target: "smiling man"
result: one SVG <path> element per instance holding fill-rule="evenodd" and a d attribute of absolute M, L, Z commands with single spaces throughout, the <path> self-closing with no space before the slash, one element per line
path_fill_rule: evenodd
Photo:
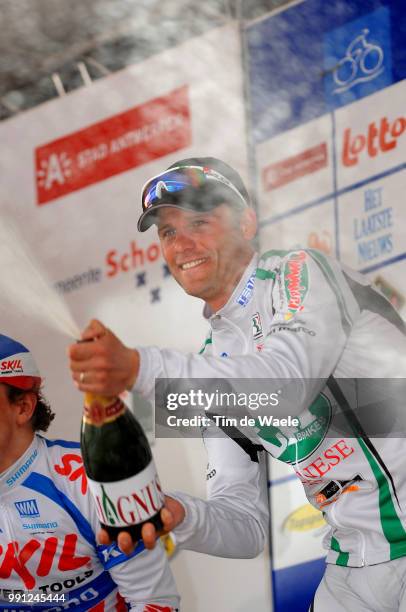
<path fill-rule="evenodd" d="M 209 500 L 205 502 L 180 493 L 167 499 L 172 515 L 165 528 L 174 527 L 179 546 L 216 555 L 245 557 L 257 554 L 265 539 L 267 519 L 258 448 L 293 466 L 312 505 L 322 511 L 332 530 L 325 540 L 327 550 L 327 571 L 317 591 L 312 610 L 339 612 L 388 612 L 406 609 L 406 463 L 403 438 L 393 436 L 393 418 L 385 418 L 383 424 L 359 417 L 375 413 L 389 417 L 389 410 L 398 409 L 397 418 L 404 412 L 404 388 L 382 384 L 395 377 L 399 382 L 406 378 L 406 343 L 405 324 L 389 303 L 370 284 L 367 279 L 314 249 L 270 250 L 259 256 L 252 246 L 257 224 L 246 190 L 239 175 L 225 163 L 211 157 L 181 160 L 146 183 L 142 193 L 143 211 L 137 226 L 141 232 L 156 223 L 165 259 L 175 279 L 187 293 L 204 301 L 210 329 L 199 355 L 185 354 L 175 350 L 152 347 L 128 348 L 98 321 L 92 321 L 82 336 L 97 341 L 70 346 L 71 367 L 74 380 L 82 391 L 111 395 L 133 388 L 147 397 L 153 397 L 155 378 L 191 378 L 222 379 L 233 385 L 233 379 L 262 379 L 276 391 L 284 380 L 286 389 L 292 392 L 289 415 L 283 402 L 269 408 L 269 413 L 277 417 L 297 416 L 295 427 L 256 426 L 225 439 L 216 439 L 213 426 L 202 431 L 209 457 L 208 488 Z M 155 533 L 151 525 L 142 532 L 145 544 L 153 546 Z M 131 544 L 123 533 L 119 543 L 123 549 Z M 405 433 L 406 428 L 397 422 L 398 431 Z"/>

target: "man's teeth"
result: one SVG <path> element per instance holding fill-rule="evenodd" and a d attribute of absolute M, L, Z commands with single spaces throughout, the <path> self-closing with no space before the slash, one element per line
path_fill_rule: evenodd
<path fill-rule="evenodd" d="M 204 257 L 203 259 L 199 259 L 189 262 L 182 264 L 181 265 L 181 269 L 184 270 L 190 269 L 199 265 L 205 261 Z"/>

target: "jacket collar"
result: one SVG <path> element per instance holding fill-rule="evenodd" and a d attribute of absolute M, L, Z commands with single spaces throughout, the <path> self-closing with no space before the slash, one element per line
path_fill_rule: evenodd
<path fill-rule="evenodd" d="M 246 268 L 239 282 L 225 305 L 215 313 L 212 314 L 210 318 L 220 316 L 225 318 L 236 319 L 243 317 L 247 306 L 252 298 L 256 279 L 255 277 L 258 261 L 258 254 L 255 253 Z"/>
<path fill-rule="evenodd" d="M 30 473 L 38 458 L 39 452 L 39 437 L 35 434 L 33 441 L 26 451 L 13 465 L 0 475 L 0 495 L 4 494 L 23 482 Z"/>

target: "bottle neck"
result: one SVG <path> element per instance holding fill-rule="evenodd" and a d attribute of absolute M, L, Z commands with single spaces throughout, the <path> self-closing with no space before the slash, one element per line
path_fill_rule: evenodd
<path fill-rule="evenodd" d="M 101 426 L 116 420 L 124 414 L 127 409 L 123 401 L 118 397 L 107 397 L 85 393 L 84 405 L 83 422 L 86 424 L 97 426 Z"/>

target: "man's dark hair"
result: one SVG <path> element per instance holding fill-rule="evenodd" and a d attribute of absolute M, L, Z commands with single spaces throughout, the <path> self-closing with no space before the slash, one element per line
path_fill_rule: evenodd
<path fill-rule="evenodd" d="M 43 395 L 41 389 L 27 391 L 5 384 L 8 399 L 10 403 L 15 403 L 27 393 L 35 393 L 37 400 L 37 404 L 31 420 L 31 424 L 34 431 L 41 431 L 46 432 L 55 416 L 56 415 L 52 411 L 49 403 Z"/>

